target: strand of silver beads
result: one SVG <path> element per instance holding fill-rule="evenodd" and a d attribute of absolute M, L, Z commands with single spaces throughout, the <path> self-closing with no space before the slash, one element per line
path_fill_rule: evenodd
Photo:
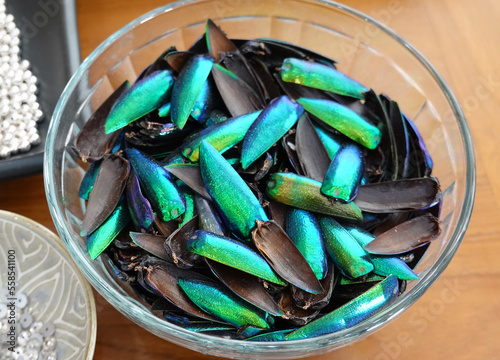
<path fill-rule="evenodd" d="M 6 13 L 5 0 L 0 0 L 0 159 L 4 159 L 19 152 L 29 151 L 32 146 L 40 143 L 40 137 L 37 130 L 37 123 L 42 117 L 42 112 L 36 96 L 37 88 L 37 79 L 29 69 L 30 65 L 28 61 L 20 58 L 20 31 L 16 26 L 12 15 Z"/>

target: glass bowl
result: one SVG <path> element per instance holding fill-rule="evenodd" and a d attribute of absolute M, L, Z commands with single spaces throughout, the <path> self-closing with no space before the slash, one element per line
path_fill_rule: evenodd
<path fill-rule="evenodd" d="M 267 0 L 199 0 L 176 2 L 155 10 L 135 20 L 114 34 L 98 47 L 83 63 L 66 88 L 56 108 L 49 131 L 45 155 L 45 187 L 50 209 L 55 225 L 69 252 L 95 289 L 116 308 L 134 322 L 160 337 L 172 342 L 206 354 L 237 358 L 288 359 L 320 354 L 361 340 L 395 318 L 415 302 L 441 274 L 455 253 L 465 233 L 472 209 L 475 187 L 475 169 L 472 143 L 465 119 L 455 98 L 442 78 L 421 54 L 391 30 L 366 15 L 332 1 L 306 0 L 273 1 Z M 385 93 L 397 101 L 404 112 L 415 121 L 434 160 L 434 176 L 438 177 L 443 191 L 443 204 L 441 218 L 442 234 L 432 244 L 416 269 L 421 279 L 409 283 L 407 291 L 390 306 L 372 317 L 352 327 L 332 334 L 310 339 L 276 343 L 255 343 L 219 338 L 185 330 L 154 316 L 143 303 L 109 273 L 101 260 L 92 261 L 87 253 L 85 240 L 79 235 L 85 204 L 77 195 L 84 171 L 71 149 L 75 136 L 94 110 L 125 80 L 134 80 L 141 71 L 169 46 L 185 49 L 202 35 L 207 18 L 213 19 L 232 38 L 249 38 L 268 37 L 295 43 L 337 60 L 339 69 L 379 93 Z"/>

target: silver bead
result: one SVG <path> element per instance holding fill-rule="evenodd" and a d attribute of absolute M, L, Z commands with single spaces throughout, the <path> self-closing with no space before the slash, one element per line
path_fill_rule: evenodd
<path fill-rule="evenodd" d="M 9 120 L 3 120 L 0 124 L 0 128 L 1 130 L 6 131 L 10 126 L 11 125 Z"/>
<path fill-rule="evenodd" d="M 10 67 L 10 71 L 9 76 L 12 77 L 13 77 L 14 73 L 13 72 L 17 71 L 19 68 L 18 58 L 16 58 L 15 61 L 11 62 Z"/>
<path fill-rule="evenodd" d="M 27 104 L 22 104 L 21 109 L 21 113 L 22 111 L 23 115 L 26 115 L 30 113 L 30 109 L 31 109 L 29 105 Z"/>
<path fill-rule="evenodd" d="M 11 151 L 13 151 L 19 148 L 19 146 L 20 142 L 18 138 L 13 135 L 12 140 L 11 138 L 10 143 Z M 11 134 L 13 133 L 8 133 Z M 16 313 L 17 315 L 17 312 Z"/>
<path fill-rule="evenodd" d="M 55 350 L 56 346 L 56 339 L 53 337 L 48 337 L 44 339 L 43 347 L 43 351 L 49 352 L 47 351 Z"/>
<path fill-rule="evenodd" d="M 20 98 L 21 102 L 27 102 L 29 98 L 30 96 L 32 96 L 25 92 L 23 92 L 20 94 Z M 35 100 L 36 102 L 36 98 L 35 96 Z"/>
<path fill-rule="evenodd" d="M 55 351 L 51 351 L 47 352 L 41 352 L 42 360 L 57 360 L 57 355 Z"/>
<path fill-rule="evenodd" d="M 27 91 L 32 94 L 36 93 L 38 89 L 36 85 L 34 84 L 30 84 L 28 87 Z M 38 103 L 37 104 L 38 106 Z"/>
<path fill-rule="evenodd" d="M 26 312 L 21 316 L 20 321 L 19 321 L 22 327 L 22 328 L 26 329 L 30 327 L 33 321 L 33 319 L 30 313 L 29 312 Z"/>
<path fill-rule="evenodd" d="M 53 323 L 49 322 L 45 322 L 43 327 L 42 328 L 41 332 L 44 337 L 50 337 L 54 334 L 55 330 L 55 327 Z"/>
<path fill-rule="evenodd" d="M 18 98 L 12 100 L 11 103 L 11 110 L 13 111 L 12 116 L 20 117 L 20 116 L 19 112 L 22 104 L 20 100 L 20 96 L 16 97 Z"/>
<path fill-rule="evenodd" d="M 3 71 L 1 72 L 6 73 L 9 69 L 10 67 L 8 63 L 7 62 L 3 62 L 0 67 L 0 71 Z M 3 55 L 2 58 L 4 57 Z"/>
<path fill-rule="evenodd" d="M 9 78 L 4 78 L 4 87 L 9 88 L 12 86 L 12 80 Z"/>
<path fill-rule="evenodd" d="M 28 84 L 35 84 L 37 83 L 37 79 L 36 76 L 31 76 L 27 79 L 26 80 Z"/>
<path fill-rule="evenodd" d="M 43 343 L 44 339 L 44 338 L 41 333 L 36 332 L 31 334 L 31 339 L 35 339 L 39 342 L 40 346 L 41 347 Z"/>
<path fill-rule="evenodd" d="M 38 100 L 37 99 L 36 95 L 32 94 L 30 94 L 27 101 L 29 103 L 34 103 Z"/>
<path fill-rule="evenodd" d="M 14 136 L 12 133 L 8 132 L 4 132 L 4 139 L 7 144 L 8 144 L 10 140 L 11 142 Z"/>
<path fill-rule="evenodd" d="M 43 323 L 40 321 L 36 321 L 38 322 L 33 323 L 29 330 L 31 334 L 32 333 L 39 332 L 42 328 L 43 327 Z"/>
<path fill-rule="evenodd" d="M 29 151 L 32 145 L 41 143 L 41 139 L 37 132 L 37 121 L 43 116 L 36 98 L 37 89 L 37 79 L 29 69 L 30 64 L 28 60 L 20 58 L 20 31 L 16 26 L 13 15 L 5 13 L 5 0 L 0 0 L 0 158 L 6 158 L 19 151 Z"/>
<path fill-rule="evenodd" d="M 15 36 L 16 37 L 13 37 L 11 41 L 10 40 L 11 45 L 18 46 L 20 44 L 20 40 L 19 37 Z"/>
<path fill-rule="evenodd" d="M 40 137 L 38 133 L 37 133 L 29 136 L 29 140 L 32 145 L 37 145 L 41 143 L 41 141 Z M 1 148 L 0 150 L 0 156 L 1 154 Z"/>
<path fill-rule="evenodd" d="M 20 30 L 17 28 L 11 30 L 11 35 L 14 36 L 19 37 L 20 33 Z"/>
<path fill-rule="evenodd" d="M 26 70 L 25 72 L 24 70 L 23 76 L 23 80 L 29 80 L 32 76 L 33 78 L 33 75 L 31 71 L 30 70 Z"/>
<path fill-rule="evenodd" d="M 10 109 L 8 105 L 1 105 L 0 108 L 0 117 L 4 117 L 8 115 L 10 111 Z"/>
<path fill-rule="evenodd" d="M 26 124 L 28 135 L 31 135 L 37 133 L 36 130 L 36 121 L 32 120 L 30 120 L 26 122 Z"/>
<path fill-rule="evenodd" d="M 30 333 L 27 331 L 22 331 L 19 335 L 17 339 L 18 344 L 22 347 L 23 347 L 27 344 L 30 339 Z"/>
<path fill-rule="evenodd" d="M 26 350 L 23 354 L 23 356 L 24 360 L 37 360 L 39 356 L 39 355 L 38 351 L 34 350 Z"/>
<path fill-rule="evenodd" d="M 9 147 L 4 145 L 5 146 L 0 147 L 0 159 L 5 159 L 9 157 L 11 152 L 10 148 Z"/>
<path fill-rule="evenodd" d="M 13 82 L 14 84 L 18 84 L 22 82 L 23 78 L 23 72 L 22 70 L 18 68 L 15 72 L 13 78 Z"/>
<path fill-rule="evenodd" d="M 20 291 L 17 295 L 17 304 L 18 308 L 23 309 L 26 307 L 27 303 L 27 297 L 24 293 L 20 293 Z"/>
<path fill-rule="evenodd" d="M 26 70 L 30 71 L 28 69 L 30 65 L 29 61 L 24 59 L 20 61 L 20 66 L 26 73 Z"/>
<path fill-rule="evenodd" d="M 21 348 L 17 347 L 14 352 L 11 352 L 11 355 L 12 359 L 17 360 L 24 360 L 24 350 Z"/>
<path fill-rule="evenodd" d="M 36 120 L 38 120 L 42 118 L 43 114 L 43 112 L 41 110 L 37 109 L 34 114 L 33 118 Z"/>
<path fill-rule="evenodd" d="M 15 94 L 13 94 L 10 99 L 11 103 L 14 104 L 22 102 L 21 101 L 21 94 L 17 93 Z M 20 108 L 20 104 L 19 104 L 19 108 Z"/>
<path fill-rule="evenodd" d="M 16 28 L 14 23 L 12 22 L 7 22 L 6 27 L 7 31 L 11 31 Z M 8 18 L 11 15 L 7 15 Z"/>
<path fill-rule="evenodd" d="M 23 140 L 19 146 L 19 150 L 22 152 L 28 152 L 31 148 L 31 143 L 29 141 L 25 140 Z"/>
<path fill-rule="evenodd" d="M 19 123 L 18 122 L 23 120 L 23 118 L 21 114 L 17 112 L 13 112 L 11 115 L 11 121 L 15 123 Z M 10 106 L 14 109 L 18 107 L 18 105 L 20 109 L 20 105 L 19 102 L 15 101 L 17 102 L 12 102 L 14 103 Z"/>
<path fill-rule="evenodd" d="M 41 342 L 39 339 L 35 338 L 32 337 L 27 343 L 25 347 L 25 349 L 29 350 L 33 350 L 37 352 L 41 349 L 43 340 L 43 337 Z"/>
<path fill-rule="evenodd" d="M 26 130 L 27 126 L 25 122 L 23 121 L 22 121 L 17 124 L 17 130 L 18 137 L 23 138 L 24 138 L 28 135 Z"/>

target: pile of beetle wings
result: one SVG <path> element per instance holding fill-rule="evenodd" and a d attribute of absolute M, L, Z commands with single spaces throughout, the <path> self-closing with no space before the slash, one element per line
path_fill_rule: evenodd
<path fill-rule="evenodd" d="M 119 279 L 128 282 L 136 294 L 169 322 L 193 331 L 252 341 L 281 341 L 315 337 L 353 326 L 391 304 L 404 290 L 406 282 L 419 279 L 413 270 L 433 239 L 438 236 L 441 198 L 438 180 L 432 177 L 432 161 L 418 130 L 393 99 L 378 94 L 338 71 L 334 61 L 299 46 L 271 39 L 231 40 L 209 19 L 205 35 L 185 52 L 170 47 L 131 84 L 125 82 L 97 109 L 80 132 L 73 146 L 84 163 L 90 163 L 80 186 L 79 197 L 88 200 L 81 233 L 87 240 L 88 251 L 93 260 L 102 254 L 105 264 Z"/>

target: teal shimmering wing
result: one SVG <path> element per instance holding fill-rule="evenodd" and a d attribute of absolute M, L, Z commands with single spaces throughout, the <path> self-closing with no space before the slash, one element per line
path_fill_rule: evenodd
<path fill-rule="evenodd" d="M 286 336 L 286 340 L 294 340 L 310 338 L 332 333 L 355 325 L 382 310 L 393 302 L 399 291 L 398 281 L 396 277 L 392 275 L 376 285 L 366 292 L 332 312 L 325 315 L 298 329 Z"/>
<path fill-rule="evenodd" d="M 276 99 L 272 100 L 251 126 L 243 141 L 241 160 L 243 169 L 245 169 L 262 155 L 288 131 L 297 121 L 304 111 L 301 105 L 294 102 L 285 95 Z"/>
<path fill-rule="evenodd" d="M 414 280 L 419 278 L 417 274 L 402 260 L 395 256 L 382 256 L 371 254 L 369 254 L 369 258 L 374 267 L 374 273 L 379 275 L 386 276 L 393 274 L 399 279 L 404 280 Z M 363 230 L 363 229 L 351 226 L 344 227 L 353 238 L 357 241 L 359 245 L 363 247 L 375 239 L 374 235 Z"/>
<path fill-rule="evenodd" d="M 183 155 L 193 162 L 197 162 L 199 159 L 200 148 L 201 142 L 205 140 L 213 146 L 219 153 L 223 153 L 238 143 L 243 140 L 248 130 L 262 111 L 260 110 L 229 119 L 223 122 L 212 125 L 203 130 L 191 140 L 186 145 L 182 151 Z"/>
<path fill-rule="evenodd" d="M 329 91 L 342 95 L 344 95 L 360 99 L 364 99 L 364 92 L 368 92 L 368 88 L 337 70 L 334 67 L 314 62 L 292 58 L 285 58 L 281 68 L 281 77 L 283 81 L 290 82 L 306 86 Z"/>
<path fill-rule="evenodd" d="M 179 191 L 177 187 L 173 182 L 167 170 L 157 163 L 146 156 L 136 149 L 129 148 L 125 151 L 134 171 L 140 181 L 141 187 L 152 207 L 161 216 L 164 221 L 168 221 L 177 218 L 185 212 L 186 208 L 185 199 Z"/>
<path fill-rule="evenodd" d="M 364 158 L 360 149 L 355 144 L 347 144 L 341 147 L 330 164 L 322 183 L 321 190 L 322 193 L 328 196 L 348 202 L 353 200 L 356 196 L 363 176 L 364 168 Z"/>
<path fill-rule="evenodd" d="M 158 116 L 161 117 L 167 117 L 170 113 L 171 107 L 171 103 L 169 102 L 161 106 L 158 110 Z"/>
<path fill-rule="evenodd" d="M 171 115 L 172 121 L 178 128 L 182 129 L 186 123 L 196 102 L 211 71 L 214 61 L 213 57 L 205 55 L 191 57 L 181 71 L 173 87 L 171 105 Z"/>
<path fill-rule="evenodd" d="M 361 211 L 353 202 L 345 203 L 338 202 L 334 203 L 327 197 L 320 192 L 321 183 L 303 176 L 300 176 L 293 173 L 274 173 L 269 179 L 266 192 L 268 196 L 277 201 L 300 209 L 327 215 L 355 220 L 362 220 L 363 217 Z"/>
<path fill-rule="evenodd" d="M 187 243 L 188 250 L 194 253 L 224 264 L 269 281 L 281 285 L 287 285 L 277 275 L 263 257 L 248 246 L 236 240 L 201 230 L 196 230 Z"/>
<path fill-rule="evenodd" d="M 319 220 L 326 249 L 332 260 L 337 266 L 343 274 L 351 278 L 357 278 L 371 272 L 374 268 L 370 261 L 365 258 L 369 258 L 365 251 L 349 233 L 337 222 L 331 218 L 324 217 Z"/>
<path fill-rule="evenodd" d="M 244 181 L 236 171 L 216 149 L 206 141 L 202 141 L 200 148 L 200 169 L 205 186 L 208 192 L 221 213 L 225 221 L 233 232 L 238 236 L 245 239 L 249 238 L 251 232 L 255 225 L 256 220 L 267 221 L 267 216 L 258 200 Z"/>
<path fill-rule="evenodd" d="M 324 146 L 331 160 L 333 159 L 337 152 L 345 141 L 340 134 L 336 134 L 326 131 L 320 127 L 314 124 L 314 127 L 320 138 L 320 139 Z"/>
<path fill-rule="evenodd" d="M 320 228 L 319 223 L 315 216 L 311 213 L 307 211 L 298 209 L 292 209 L 288 214 L 286 222 L 286 232 L 307 261 L 319 281 L 325 277 L 327 270 L 327 264 L 326 255 Z"/>
<path fill-rule="evenodd" d="M 216 317 L 237 327 L 252 326 L 266 329 L 270 326 L 267 321 L 268 315 L 267 313 L 242 300 L 225 288 L 213 281 L 196 279 L 179 278 L 178 283 L 181 288 L 192 301 L 202 310 Z"/>
<path fill-rule="evenodd" d="M 286 335 L 287 335 L 293 331 L 295 330 L 293 329 L 288 329 L 284 330 L 279 330 L 265 333 L 256 335 L 245 339 L 247 341 L 264 342 L 285 341 L 286 339 Z"/>
<path fill-rule="evenodd" d="M 172 74 L 169 70 L 164 70 L 160 71 L 156 71 L 136 83 L 122 94 L 114 104 L 109 114 L 105 124 L 105 132 L 108 134 L 122 128 L 132 122 L 167 103 L 169 99 L 174 81 Z"/>
<path fill-rule="evenodd" d="M 84 176 L 81 182 L 79 189 L 78 196 L 84 200 L 88 200 L 91 192 L 93 188 L 102 160 L 98 160 L 91 163 Z"/>
<path fill-rule="evenodd" d="M 301 98 L 296 101 L 303 106 L 305 110 L 315 116 L 328 125 L 332 127 L 353 140 L 371 150 L 375 149 L 378 145 L 382 137 L 380 130 L 362 117 L 350 109 L 334 101 L 322 99 L 317 99 Z"/>
<path fill-rule="evenodd" d="M 123 230 L 130 220 L 130 216 L 124 196 L 109 217 L 93 232 L 87 236 L 87 251 L 93 260 L 97 258 L 111 243 L 119 233 Z"/>

